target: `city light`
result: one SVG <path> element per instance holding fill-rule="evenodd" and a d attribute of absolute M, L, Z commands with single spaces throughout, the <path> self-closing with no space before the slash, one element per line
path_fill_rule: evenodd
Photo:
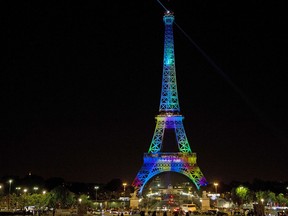
<path fill-rule="evenodd" d="M 124 183 L 122 184 L 124 188 L 124 192 L 125 194 L 125 189 L 127 185 L 127 183 Z"/>
<path fill-rule="evenodd" d="M 10 199 L 11 189 L 11 185 L 13 181 L 11 178 L 9 181 L 9 194 L 8 207 L 8 211 L 10 208 Z"/>
<path fill-rule="evenodd" d="M 218 183 L 215 182 L 214 184 L 215 188 L 215 192 L 217 195 L 217 191 Z"/>
<path fill-rule="evenodd" d="M 99 186 L 95 186 L 94 188 L 96 192 L 95 193 L 95 199 L 97 202 L 97 191 L 99 188 Z"/>
<path fill-rule="evenodd" d="M 9 181 L 9 195 L 11 191 L 11 185 L 13 181 L 11 178 Z"/>
<path fill-rule="evenodd" d="M 39 188 L 37 187 L 33 187 L 33 189 L 35 192 L 36 194 Z"/>

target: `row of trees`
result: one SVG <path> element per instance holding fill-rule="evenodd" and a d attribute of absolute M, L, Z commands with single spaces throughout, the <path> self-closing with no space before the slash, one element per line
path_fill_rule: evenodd
<path fill-rule="evenodd" d="M 38 209 L 53 208 L 70 208 L 74 205 L 76 204 L 77 196 L 66 188 L 67 187 L 62 186 L 58 186 L 49 192 L 43 193 L 28 193 L 18 194 L 14 193 L 1 196 L 0 198 L 1 208 L 7 208 L 7 206 L 11 209 L 24 209 L 25 206 L 35 206 L 37 210 Z M 85 198 L 82 199 L 85 200 Z"/>
<path fill-rule="evenodd" d="M 123 201 L 114 203 L 119 200 L 110 199 L 115 196 L 111 195 L 113 194 L 117 195 L 113 192 L 109 192 L 110 195 L 105 197 L 109 197 L 105 202 L 105 205 L 102 205 L 104 200 L 96 200 L 91 197 L 85 193 L 77 194 L 69 190 L 67 186 L 63 185 L 62 186 L 58 186 L 50 191 L 45 193 L 24 193 L 20 194 L 14 193 L 0 196 L 0 209 L 5 209 L 14 210 L 18 209 L 19 210 L 23 210 L 29 206 L 34 206 L 36 211 L 37 210 L 65 209 L 79 209 L 80 206 L 82 210 L 85 209 L 96 209 L 108 207 L 118 206 L 120 205 L 121 207 L 128 206 L 127 204 L 123 203 Z M 102 199 L 108 193 L 101 193 Z M 114 201 L 109 204 L 107 201 L 109 200 Z"/>
<path fill-rule="evenodd" d="M 68 182 L 61 178 L 52 178 L 45 180 L 42 177 L 33 175 L 28 175 L 23 178 L 20 178 L 16 176 L 8 176 L 0 178 L 0 209 L 22 209 L 26 206 L 34 206 L 38 209 L 51 208 L 73 208 L 80 204 L 90 207 L 96 207 L 93 201 L 98 200 L 107 200 L 118 199 L 120 195 L 123 195 L 123 182 L 119 179 L 113 179 L 106 184 L 96 183 Z M 127 186 L 125 191 L 128 196 L 133 188 Z"/>
<path fill-rule="evenodd" d="M 242 205 L 246 203 L 250 203 L 255 202 L 270 206 L 288 206 L 288 194 L 286 193 L 279 193 L 277 194 L 269 190 L 265 191 L 253 191 L 247 187 L 242 185 L 240 185 L 237 187 L 232 189 L 231 194 L 227 193 L 225 198 L 230 199 L 232 199 L 234 203 L 236 203 L 240 205 Z"/>
<path fill-rule="evenodd" d="M 61 186 L 64 187 L 78 196 L 82 194 L 86 194 L 92 199 L 96 199 L 96 193 L 99 200 L 104 199 L 114 199 L 118 198 L 120 194 L 124 192 L 124 188 L 123 183 L 121 179 L 113 179 L 106 184 L 100 183 L 95 183 L 73 182 L 68 182 L 61 178 L 50 178 L 46 180 L 39 176 L 32 175 L 28 175 L 23 178 L 12 176 L 4 177 L 0 178 L 0 197 L 4 195 L 12 194 L 14 193 L 18 195 L 25 193 L 27 194 L 42 193 L 45 191 L 49 192 L 56 188 Z M 133 191 L 133 187 L 125 184 L 125 192 L 127 196 Z"/>
<path fill-rule="evenodd" d="M 49 192 L 45 193 L 35 193 L 31 194 L 27 193 L 24 193 L 20 195 L 15 193 L 6 195 L 1 197 L 0 202 L 3 207 L 7 206 L 9 201 L 10 203 L 11 209 L 22 209 L 26 206 L 34 206 L 38 209 L 53 208 L 61 208 L 65 209 L 70 208 L 76 208 L 80 204 L 89 207 L 93 208 L 97 208 L 94 200 L 92 200 L 90 196 L 86 194 L 82 194 L 78 195 L 70 191 L 67 187 L 63 186 L 58 186 Z M 268 206 L 288 206 L 288 196 L 282 193 L 277 194 L 273 192 L 269 191 L 252 191 L 247 187 L 240 185 L 229 192 L 222 193 L 222 197 L 235 203 L 242 207 L 246 203 L 252 203 L 256 202 Z"/>
<path fill-rule="evenodd" d="M 0 179 L 0 185 L 3 185 L 2 192 L 0 189 L 0 201 L 2 206 L 11 206 L 11 208 L 22 208 L 25 206 L 35 206 L 39 208 L 47 207 L 52 208 L 70 208 L 79 204 L 80 199 L 82 204 L 93 207 L 93 203 L 92 200 L 115 200 L 124 195 L 129 196 L 133 191 L 133 187 L 127 186 L 124 191 L 122 179 L 113 179 L 106 184 L 84 183 L 69 183 L 60 178 L 49 179 L 45 181 L 40 177 L 30 175 L 22 179 L 13 178 L 13 183 L 9 182 L 10 176 L 5 178 Z M 260 180 L 256 180 L 252 183 L 247 183 L 233 182 L 227 186 L 223 183 L 219 183 L 218 188 L 218 192 L 220 192 L 223 198 L 239 205 L 255 202 L 262 203 L 265 205 L 276 206 L 274 205 L 288 206 L 288 193 L 287 182 L 265 182 Z M 30 191 L 25 192 L 16 190 L 21 186 L 22 190 L 24 187 L 30 187 Z M 213 183 L 202 190 L 213 191 Z M 39 191 L 33 191 L 33 186 L 39 186 Z M 44 187 L 47 192 L 43 193 Z"/>

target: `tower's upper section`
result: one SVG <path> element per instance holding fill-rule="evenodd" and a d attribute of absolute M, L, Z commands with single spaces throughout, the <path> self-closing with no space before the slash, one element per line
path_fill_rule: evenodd
<path fill-rule="evenodd" d="M 164 50 L 163 69 L 162 86 L 160 104 L 159 111 L 162 113 L 180 113 L 180 108 L 178 98 L 177 88 L 176 75 L 175 65 L 174 46 L 173 28 L 174 16 L 172 12 L 168 11 L 164 15 L 163 20 L 165 25 Z"/>

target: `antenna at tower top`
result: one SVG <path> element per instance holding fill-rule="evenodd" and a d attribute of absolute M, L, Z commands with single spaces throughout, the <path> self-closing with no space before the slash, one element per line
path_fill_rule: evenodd
<path fill-rule="evenodd" d="M 174 13 L 172 11 L 168 10 L 167 10 L 163 13 L 166 15 L 174 15 Z"/>

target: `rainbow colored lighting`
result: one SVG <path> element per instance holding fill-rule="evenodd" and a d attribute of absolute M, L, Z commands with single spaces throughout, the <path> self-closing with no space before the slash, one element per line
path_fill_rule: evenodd
<path fill-rule="evenodd" d="M 195 185 L 198 190 L 202 186 L 206 186 L 207 182 L 205 178 L 199 168 L 196 164 L 196 153 L 160 153 L 158 154 L 144 154 L 144 165 L 138 174 L 136 178 L 133 183 L 135 187 L 139 188 L 139 194 L 141 194 L 143 190 L 144 186 L 150 179 L 159 174 L 165 172 L 173 172 L 180 173 L 184 175 L 190 179 Z"/>
<path fill-rule="evenodd" d="M 163 67 L 162 86 L 159 113 L 156 117 L 156 125 L 153 137 L 149 148 L 148 153 L 144 154 L 144 163 L 137 175 L 132 184 L 136 192 L 141 195 L 145 185 L 150 179 L 159 174 L 165 172 L 176 172 L 187 176 L 195 185 L 197 189 L 207 184 L 206 180 L 196 163 L 196 154 L 192 153 L 184 128 L 183 121 L 184 117 L 180 113 L 180 109 L 177 90 L 174 50 L 173 27 L 174 18 L 173 13 L 167 11 L 164 16 L 163 19 L 165 26 L 164 51 Z M 166 129 L 172 129 L 175 134 L 179 152 L 168 152 L 166 153 L 162 152 L 163 146 L 163 141 Z"/>
<path fill-rule="evenodd" d="M 162 87 L 160 103 L 159 111 L 162 112 L 180 112 L 180 108 L 178 98 L 177 87 L 176 76 L 175 63 L 174 46 L 173 27 L 174 17 L 172 13 L 168 12 L 164 15 L 163 20 L 165 24 L 165 28 L 164 49 L 163 68 Z"/>
<path fill-rule="evenodd" d="M 183 153 L 190 153 L 192 152 L 184 129 L 183 122 L 184 117 L 180 115 L 172 115 L 168 113 L 169 114 L 158 115 L 156 118 L 157 122 L 152 140 L 148 153 L 156 153 L 160 152 L 162 147 L 162 143 L 166 127 L 167 128 L 173 128 L 175 131 L 179 151 Z"/>

